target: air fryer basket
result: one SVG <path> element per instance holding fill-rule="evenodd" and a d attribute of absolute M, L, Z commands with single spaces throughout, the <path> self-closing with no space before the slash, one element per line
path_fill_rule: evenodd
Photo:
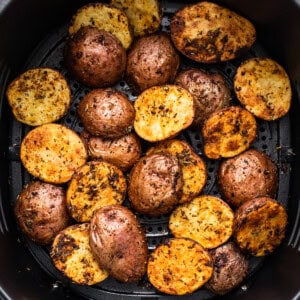
<path fill-rule="evenodd" d="M 37 291 L 34 297 L 42 294 L 44 299 L 73 297 L 71 299 L 109 299 L 116 298 L 131 299 L 135 298 L 162 299 L 171 297 L 158 293 L 149 283 L 146 278 L 137 284 L 124 284 L 110 278 L 99 284 L 89 287 L 74 284 L 55 269 L 49 256 L 49 247 L 38 246 L 19 233 L 13 220 L 12 211 L 16 198 L 24 185 L 32 179 L 30 175 L 23 168 L 19 158 L 19 149 L 21 140 L 30 128 L 19 123 L 12 117 L 5 101 L 5 86 L 16 74 L 31 67 L 44 66 L 55 68 L 63 73 L 69 82 L 72 94 L 72 104 L 66 116 L 61 119 L 60 123 L 64 124 L 79 133 L 82 129 L 82 125 L 79 120 L 76 111 L 76 107 L 82 97 L 91 90 L 81 85 L 70 77 L 64 66 L 63 59 L 63 53 L 68 23 L 72 12 L 83 3 L 78 2 L 67 11 L 65 18 L 60 20 L 56 25 L 47 29 L 47 35 L 37 40 L 38 44 L 29 51 L 25 62 L 9 74 L 9 66 L 4 62 L 0 61 L 2 72 L 0 78 L 3 107 L 1 123 L 8 134 L 8 138 L 1 135 L 1 142 L 6 141 L 5 145 L 1 144 L 2 159 L 7 171 L 5 175 L 1 173 L 2 203 L 0 207 L 0 235 L 8 247 L 16 247 L 10 239 L 16 239 L 17 247 L 14 254 L 24 256 L 20 269 L 13 270 L 20 274 L 14 277 L 27 281 L 24 277 L 30 276 L 32 281 L 38 283 L 35 287 Z M 258 132 L 253 147 L 267 153 L 278 166 L 279 174 L 279 186 L 276 198 L 288 209 L 290 220 L 289 235 L 283 245 L 267 258 L 251 258 L 249 275 L 243 285 L 226 297 L 233 299 L 241 297 L 245 300 L 257 286 L 259 290 L 265 291 L 263 281 L 268 288 L 267 277 L 270 271 L 269 265 L 275 261 L 278 265 L 282 259 L 281 254 L 288 255 L 298 266 L 300 275 L 299 257 L 294 254 L 294 248 L 298 247 L 300 231 L 297 226 L 299 215 L 297 203 L 298 199 L 291 196 L 294 189 L 295 194 L 300 193 L 293 185 L 294 178 L 299 177 L 296 173 L 298 141 L 294 128 L 298 124 L 293 112 L 298 106 L 297 89 L 297 82 L 293 95 L 293 104 L 291 113 L 275 122 L 267 122 L 258 120 Z M 212 71 L 217 71 L 224 75 L 230 87 L 237 68 L 244 59 L 257 56 L 266 56 L 278 59 L 280 52 L 271 53 L 269 48 L 264 46 L 264 40 L 260 40 L 260 34 L 258 40 L 249 52 L 240 58 L 226 63 L 208 65 L 198 64 L 187 59 L 183 59 L 183 68 L 193 66 Z M 200 133 L 189 129 L 181 134 L 180 138 L 187 140 L 204 159 L 206 163 L 208 172 L 208 179 L 203 193 L 220 196 L 215 181 L 219 162 L 206 159 L 202 153 L 202 141 Z M 161 241 L 170 236 L 167 224 L 168 216 L 154 218 L 138 216 L 146 231 L 149 250 L 154 249 Z M 161 1 L 164 14 L 161 30 L 168 31 L 171 14 L 181 6 L 180 1 Z M 191 295 L 180 297 L 180 299 L 211 299 L 216 296 L 204 289 L 200 289 Z M 275 299 L 292 299 L 300 289 L 300 282 L 292 284 L 294 295 L 289 291 L 277 295 Z M 121 80 L 115 87 L 127 94 L 130 99 L 134 102 L 134 97 L 125 81 Z M 11 297 L 6 291 L 3 284 L 3 297 Z M 2 271 L 9 267 L 8 263 L 0 265 Z M 292 281 L 295 275 L 291 269 Z M 21 284 L 22 288 L 26 290 L 26 285 Z M 255 284 L 260 279 L 261 285 Z M 267 299 L 265 294 L 263 298 L 255 297 L 261 299 Z M 290 262 L 283 261 L 288 266 Z M 0 275 L 0 285 L 3 280 Z M 234 93 L 231 93 L 235 102 Z M 230 1 L 227 5 L 231 8 Z M 2 183 L 8 183 L 8 187 Z M 282 277 L 283 282 L 287 279 Z"/>

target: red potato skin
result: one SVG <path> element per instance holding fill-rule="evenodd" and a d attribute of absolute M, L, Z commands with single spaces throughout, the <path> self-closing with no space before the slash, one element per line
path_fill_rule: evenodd
<path fill-rule="evenodd" d="M 63 229 L 69 225 L 70 221 L 65 201 L 65 192 L 62 187 L 39 181 L 33 181 L 25 186 L 16 200 L 15 210 L 14 210 L 17 222 L 22 232 L 35 242 L 42 245 L 46 245 L 50 244 L 56 235 Z"/>
<path fill-rule="evenodd" d="M 76 80 L 84 85 L 95 88 L 106 87 L 114 84 L 121 79 L 126 67 L 126 60 L 127 58 L 126 51 L 119 40 L 109 32 L 92 27 L 87 26 L 81 28 L 67 39 L 64 54 L 64 62 L 67 69 Z"/>
<path fill-rule="evenodd" d="M 90 243 L 91 249 L 94 254 L 96 259 L 103 268 L 107 270 L 112 277 L 122 282 L 137 282 L 143 277 L 146 272 L 148 255 L 148 251 L 146 237 L 144 231 L 136 217 L 128 208 L 120 205 L 109 205 L 98 210 L 94 215 L 91 221 L 90 228 Z"/>

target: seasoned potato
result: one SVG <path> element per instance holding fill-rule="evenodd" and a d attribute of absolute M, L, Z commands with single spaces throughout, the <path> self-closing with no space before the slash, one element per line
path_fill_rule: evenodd
<path fill-rule="evenodd" d="M 231 237 L 233 229 L 234 217 L 234 213 L 227 203 L 218 197 L 206 195 L 195 197 L 192 201 L 180 205 L 174 209 L 170 216 L 169 223 L 169 227 L 173 235 L 178 238 L 190 238 L 196 241 L 204 247 L 204 248 L 209 249 L 215 248 L 224 243 Z"/>
<path fill-rule="evenodd" d="M 77 11 L 72 17 L 68 30 L 69 34 L 73 34 L 77 32 L 81 27 L 88 26 L 94 27 L 99 29 L 104 30 L 116 36 L 126 50 L 131 45 L 133 38 L 128 18 L 126 14 L 121 10 L 116 7 L 113 7 L 107 4 L 101 3 L 88 3 L 77 10 Z"/>
<path fill-rule="evenodd" d="M 23 233 L 36 243 L 45 245 L 50 244 L 56 235 L 69 224 L 70 219 L 67 210 L 65 199 L 65 192 L 62 187 L 39 181 L 32 181 L 24 187 L 17 198 L 14 211 L 18 225 Z"/>
<path fill-rule="evenodd" d="M 182 173 L 177 157 L 166 153 L 158 153 L 156 154 L 152 154 L 142 157 L 131 170 L 128 187 L 128 194 L 131 205 L 134 210 L 142 214 L 153 216 L 158 216 L 169 213 L 178 203 L 181 197 L 183 184 Z"/>
<path fill-rule="evenodd" d="M 256 39 L 256 32 L 255 28 L 251 22 L 240 15 L 226 8 L 211 2 L 204 1 L 194 4 L 185 6 L 174 14 L 170 24 L 171 36 L 175 46 L 181 53 L 189 58 L 198 62 L 209 63 L 227 61 L 238 57 L 250 49 Z"/>
<path fill-rule="evenodd" d="M 66 199 L 69 212 L 74 219 L 79 222 L 85 222 L 89 221 L 96 210 L 104 206 L 115 204 L 120 204 L 124 201 L 127 187 L 126 179 L 121 170 L 120 170 L 115 166 L 109 163 L 102 161 L 90 161 L 77 170 L 70 182 L 66 194 Z"/>
<path fill-rule="evenodd" d="M 136 282 L 140 280 L 146 272 L 147 264 L 148 252 L 146 236 L 141 225 L 135 215 L 127 208 L 120 205 L 111 205 L 99 209 L 94 215 L 91 221 L 90 230 L 90 242 L 91 248 L 97 260 L 109 273 L 113 277 L 122 282 Z"/>
<path fill-rule="evenodd" d="M 189 68 L 182 71 L 176 76 L 174 83 L 187 89 L 191 94 L 194 98 L 195 102 L 195 115 L 194 120 L 192 126 L 197 129 L 202 127 L 204 120 L 208 118 L 212 113 L 216 111 L 229 106 L 231 101 L 231 93 L 229 87 L 224 78 L 220 73 L 210 73 L 206 71 L 200 69 L 194 68 Z"/>
<path fill-rule="evenodd" d="M 209 251 L 210 256 L 212 257 L 214 270 L 212 276 L 209 280 L 205 285 L 205 288 L 217 294 L 222 295 L 230 291 L 240 285 L 247 275 L 249 266 L 249 260 L 233 242 L 229 242 Z"/>
<path fill-rule="evenodd" d="M 137 39 L 128 53 L 126 70 L 125 75 L 126 81 L 131 88 L 134 94 L 138 94 L 151 86 L 161 85 L 173 82 L 179 67 L 180 61 L 179 56 L 172 43 L 169 36 L 164 33 L 155 33 L 157 34 L 148 35 Z"/>
<path fill-rule="evenodd" d="M 171 139 L 159 143 L 147 150 L 147 155 L 155 153 L 166 152 L 177 157 L 182 171 L 183 181 L 182 195 L 179 202 L 180 203 L 188 202 L 200 193 L 204 187 L 206 183 L 207 179 L 207 173 L 206 166 L 204 161 L 194 150 L 187 142 L 182 140 L 176 139 Z"/>
<path fill-rule="evenodd" d="M 291 105 L 292 92 L 290 80 L 286 72 L 283 67 L 270 58 L 256 57 L 244 61 L 238 68 L 234 80 L 234 87 L 238 100 L 251 112 L 257 117 L 269 121 L 279 119 L 288 113 Z"/>
<path fill-rule="evenodd" d="M 224 160 L 220 165 L 218 172 L 218 187 L 225 200 L 232 206 L 237 207 L 245 202 L 254 198 L 264 196 L 275 197 L 278 185 L 278 174 L 276 165 L 264 152 L 254 149 L 250 149 L 234 157 Z"/>
<path fill-rule="evenodd" d="M 64 53 L 64 62 L 66 68 L 74 79 L 84 85 L 95 88 L 106 87 L 114 84 L 121 79 L 125 70 L 127 57 L 125 49 L 117 38 L 112 34 L 106 31 L 92 27 L 81 27 L 77 32 L 67 38 Z"/>
<path fill-rule="evenodd" d="M 132 167 L 142 154 L 141 144 L 139 139 L 135 133 L 130 133 L 119 138 L 112 139 L 97 137 L 91 135 L 86 131 L 81 132 L 81 136 L 86 145 L 89 157 L 94 160 L 99 159 L 106 161 L 115 165 L 121 169 L 122 171 L 126 171 Z"/>
<path fill-rule="evenodd" d="M 248 149 L 256 137 L 257 125 L 255 117 L 245 109 L 237 106 L 231 106 L 213 113 L 204 123 L 202 129 L 202 133 L 204 144 L 204 154 L 211 159 L 215 159 L 232 157 L 239 154 Z"/>
<path fill-rule="evenodd" d="M 213 271 L 213 267 L 212 260 L 208 252 L 200 244 L 193 240 L 182 238 L 171 238 L 166 240 L 161 244 L 157 246 L 155 250 L 151 253 L 148 261 L 147 272 L 149 280 L 155 288 L 164 293 L 174 295 L 185 295 L 193 292 L 205 284 L 211 276 Z"/>
<path fill-rule="evenodd" d="M 260 197 L 250 200 L 249 200 L 239 207 L 235 213 L 235 218 L 234 231 L 233 235 L 236 242 L 243 251 L 255 256 L 263 256 L 273 252 L 282 241 L 284 239 L 287 225 L 287 213 L 284 207 L 276 200 L 268 197 Z"/>
<path fill-rule="evenodd" d="M 70 89 L 66 80 L 60 72 L 50 68 L 44 68 L 40 67 L 27 70 L 12 81 L 9 85 L 6 92 L 8 102 L 12 109 L 13 114 L 18 121 L 31 126 L 37 126 L 56 121 L 62 117 L 67 111 L 69 107 L 71 99 L 71 94 Z"/>
<path fill-rule="evenodd" d="M 77 112 L 86 130 L 91 134 L 95 136 L 101 136 L 107 138 L 117 138 L 127 134 L 132 130 L 135 116 L 135 111 L 133 106 L 125 94 L 112 88 L 104 88 L 100 89 L 95 89 L 91 91 L 86 95 L 83 98 L 78 105 Z"/>
<path fill-rule="evenodd" d="M 81 167 L 87 161 L 87 153 L 84 145 L 80 137 L 73 130 L 63 125 L 50 123 L 33 128 L 26 136 L 25 136 L 21 143 L 20 152 L 20 158 L 23 165 L 30 174 L 46 182 L 59 184 L 69 181 L 77 168 Z"/>
<path fill-rule="evenodd" d="M 146 90 L 138 96 L 134 103 L 135 113 L 134 128 L 137 134 L 142 138 L 148 141 L 153 142 L 161 141 L 175 136 L 192 124 L 194 116 L 194 103 L 193 98 L 187 90 L 175 85 L 164 85 L 160 86 L 155 86 Z"/>
<path fill-rule="evenodd" d="M 113 6 L 117 7 L 125 12 L 129 20 L 129 22 L 133 29 L 133 36 L 141 36 L 153 33 L 159 29 L 162 19 L 162 15 L 160 5 L 158 0 L 142 0 L 138 1 L 134 0 L 111 0 L 110 2 Z"/>
<path fill-rule="evenodd" d="M 50 256 L 56 268 L 75 283 L 85 285 L 92 285 L 100 282 L 104 280 L 108 277 L 108 272 L 102 268 L 94 258 L 89 242 L 89 223 L 83 223 L 70 226 L 58 233 L 53 242 L 50 253 Z"/>

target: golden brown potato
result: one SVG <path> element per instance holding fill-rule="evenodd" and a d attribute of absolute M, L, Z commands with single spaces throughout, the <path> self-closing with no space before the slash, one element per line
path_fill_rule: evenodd
<path fill-rule="evenodd" d="M 244 61 L 238 68 L 234 80 L 234 87 L 238 100 L 251 112 L 257 117 L 269 121 L 276 120 L 287 114 L 291 106 L 292 90 L 289 78 L 283 67 L 270 58 L 256 57 Z"/>
<path fill-rule="evenodd" d="M 80 137 L 72 130 L 64 125 L 49 123 L 37 127 L 33 129 L 23 138 L 20 149 L 20 158 L 23 165 L 30 174 L 46 182 L 58 184 L 65 183 L 70 180 L 75 171 L 85 163 L 87 159 L 87 153 L 84 145 Z"/>
<path fill-rule="evenodd" d="M 71 76 L 79 82 L 84 85 L 95 88 L 106 87 L 114 84 L 121 79 L 126 67 L 126 51 L 119 40 L 112 34 L 106 31 L 93 27 L 81 27 L 77 32 L 67 38 L 64 55 L 64 63 Z"/>
<path fill-rule="evenodd" d="M 174 83 L 185 88 L 190 92 L 193 97 L 195 101 L 195 115 L 194 120 L 192 126 L 197 129 L 202 127 L 204 120 L 208 118 L 212 113 L 216 111 L 229 106 L 231 102 L 231 92 L 229 87 L 223 76 L 219 73 L 210 73 L 206 71 L 200 69 L 194 68 L 189 68 L 182 71 L 176 76 Z"/>
<path fill-rule="evenodd" d="M 212 260 L 209 254 L 200 244 L 193 240 L 182 238 L 171 238 L 166 240 L 161 244 L 157 246 L 155 250 L 151 253 L 148 261 L 147 272 L 149 280 L 155 288 L 164 293 L 174 295 L 182 295 L 189 294 L 200 288 L 202 286 L 208 281 L 212 274 L 213 268 Z"/>
<path fill-rule="evenodd" d="M 257 124 L 254 115 L 242 107 L 234 106 L 230 106 L 213 113 L 204 123 L 202 129 L 202 133 L 204 144 L 204 154 L 211 159 L 215 159 L 232 157 L 239 154 L 248 149 L 256 137 Z"/>
<path fill-rule="evenodd" d="M 58 234 L 55 238 L 51 247 L 50 256 L 56 268 L 75 283 L 83 285 L 92 285 L 100 282 L 104 280 L 108 277 L 108 272 L 101 267 L 94 258 L 89 242 L 89 223 L 82 223 L 69 226 L 60 232 Z"/>
<path fill-rule="evenodd" d="M 95 136 L 101 136 L 107 138 L 117 138 L 127 134 L 132 130 L 135 116 L 135 111 L 132 104 L 124 93 L 112 88 L 104 88 L 100 89 L 91 90 L 87 95 L 85 95 L 78 105 L 77 112 L 86 130 L 91 134 Z"/>
<path fill-rule="evenodd" d="M 220 165 L 218 172 L 218 187 L 225 200 L 232 206 L 237 207 L 247 201 L 257 197 L 268 196 L 272 198 L 276 195 L 278 184 L 278 174 L 276 165 L 264 152 L 254 149 L 250 149 L 234 157 L 224 160 Z"/>
<path fill-rule="evenodd" d="M 70 181 L 66 194 L 66 200 L 69 213 L 77 222 L 89 222 L 96 210 L 104 206 L 115 204 L 120 204 L 124 201 L 127 187 L 126 179 L 121 170 L 115 166 L 107 162 L 101 161 L 90 161 L 77 170 Z"/>
<path fill-rule="evenodd" d="M 119 205 L 111 205 L 99 209 L 94 215 L 91 221 L 90 230 L 90 242 L 91 248 L 97 260 L 109 273 L 113 277 L 122 282 L 136 282 L 140 280 L 146 272 L 147 264 L 148 252 L 146 236 L 140 223 L 134 214 L 126 207 Z"/>
<path fill-rule="evenodd" d="M 181 197 L 183 184 L 182 173 L 177 157 L 166 153 L 159 153 L 157 154 L 152 154 L 142 157 L 131 170 L 128 187 L 128 194 L 131 205 L 134 210 L 142 214 L 153 216 L 158 216 L 169 213 L 178 203 Z"/>
<path fill-rule="evenodd" d="M 211 2 L 205 1 L 194 4 L 185 6 L 174 14 L 170 24 L 171 36 L 175 46 L 181 53 L 189 58 L 198 62 L 209 63 L 227 61 L 238 57 L 250 49 L 256 39 L 256 30 L 252 23 L 248 20 L 234 12 L 226 8 Z"/>
<path fill-rule="evenodd" d="M 126 81 L 131 88 L 134 94 L 138 94 L 152 86 L 161 85 L 173 82 L 179 67 L 180 61 L 179 56 L 172 44 L 169 36 L 164 33 L 155 33 L 157 34 L 148 35 L 137 39 L 132 46 L 128 54 L 126 71 L 125 74 Z"/>
<path fill-rule="evenodd" d="M 73 34 L 77 32 L 81 27 L 88 26 L 94 27 L 108 32 L 116 36 L 126 50 L 131 45 L 133 38 L 128 18 L 126 14 L 121 9 L 102 3 L 89 3 L 77 9 L 77 11 L 72 17 L 68 30 L 69 34 Z"/>
<path fill-rule="evenodd" d="M 249 200 L 239 207 L 235 213 L 235 220 L 233 236 L 238 246 L 244 251 L 255 256 L 263 256 L 273 252 L 282 241 L 284 239 L 287 225 L 287 213 L 284 207 L 277 200 L 267 197 L 261 197 Z"/>
<path fill-rule="evenodd" d="M 71 94 L 70 89 L 66 80 L 60 72 L 50 68 L 44 68 L 40 67 L 27 70 L 12 81 L 9 85 L 6 92 L 8 102 L 16 119 L 25 124 L 32 126 L 37 126 L 57 121 L 67 112 L 71 101 Z"/>
<path fill-rule="evenodd" d="M 194 101 L 192 95 L 186 90 L 181 87 L 174 85 L 164 85 L 160 86 L 155 86 L 148 89 L 141 93 L 134 102 L 135 113 L 134 128 L 137 134 L 142 138 L 150 142 L 155 142 L 174 137 L 192 124 L 194 117 Z"/>
<path fill-rule="evenodd" d="M 182 171 L 183 181 L 182 195 L 179 201 L 181 203 L 188 202 L 196 196 L 201 193 L 206 183 L 207 179 L 207 173 L 206 166 L 204 161 L 194 150 L 187 142 L 182 140 L 176 139 L 171 139 L 159 143 L 148 149 L 146 155 L 163 152 L 168 153 L 177 157 Z"/>
<path fill-rule="evenodd" d="M 70 219 L 67 210 L 65 199 L 65 192 L 62 187 L 39 181 L 32 181 L 23 188 L 17 198 L 14 211 L 18 225 L 23 233 L 36 243 L 44 245 L 50 244 L 56 235 L 69 224 Z"/>
<path fill-rule="evenodd" d="M 119 138 L 111 139 L 93 136 L 84 130 L 80 135 L 86 145 L 89 157 L 93 160 L 103 160 L 113 164 L 118 167 L 123 171 L 126 171 L 130 169 L 140 157 L 142 154 L 141 144 L 139 139 L 135 133 L 130 133 Z"/>
<path fill-rule="evenodd" d="M 247 275 L 249 266 L 249 260 L 245 254 L 232 242 L 229 242 L 209 251 L 210 256 L 212 257 L 213 263 L 213 272 L 212 276 L 209 280 L 205 285 L 205 288 L 217 294 L 222 295 L 229 292 L 235 288 L 240 285 Z"/>
<path fill-rule="evenodd" d="M 227 203 L 218 197 L 206 195 L 202 195 L 195 198 L 189 202 L 180 205 L 174 209 L 170 216 L 169 223 L 169 227 L 173 235 L 178 238 L 190 238 L 196 241 L 206 249 L 211 249 L 219 246 L 227 241 L 231 236 L 233 231 L 234 217 L 234 213 Z"/>

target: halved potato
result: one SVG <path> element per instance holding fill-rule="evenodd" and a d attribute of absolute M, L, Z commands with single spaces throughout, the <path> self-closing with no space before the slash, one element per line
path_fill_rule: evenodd
<path fill-rule="evenodd" d="M 61 118 L 68 110 L 71 100 L 71 93 L 67 82 L 63 75 L 58 71 L 50 68 L 39 67 L 30 69 L 20 75 L 9 84 L 6 93 L 9 105 L 11 106 L 13 114 L 18 121 L 31 126 L 37 126 L 48 123 L 54 122 Z"/>
<path fill-rule="evenodd" d="M 275 61 L 269 58 L 257 57 L 244 61 L 238 68 L 234 80 L 234 89 L 238 99 L 245 107 L 248 110 L 253 113 L 257 117 L 269 121 L 275 120 L 280 118 L 287 114 L 291 105 L 292 92 L 290 80 L 284 68 Z"/>
<path fill-rule="evenodd" d="M 126 179 L 121 170 L 115 166 L 107 162 L 101 161 L 90 161 L 77 170 L 69 184 L 66 194 L 66 200 L 70 215 L 78 222 L 85 222 L 90 221 L 95 211 L 101 207 L 113 204 L 121 204 L 124 200 L 127 188 Z"/>
<path fill-rule="evenodd" d="M 169 84 L 169 85 L 154 86 L 147 89 L 138 96 L 134 103 L 134 107 L 136 112 L 134 123 L 134 128 L 137 134 L 142 138 L 148 141 L 153 142 L 161 141 L 165 139 L 173 137 L 180 133 L 183 130 L 190 126 L 193 121 L 195 111 L 193 98 L 187 90 L 178 86 Z"/>
<path fill-rule="evenodd" d="M 239 207 L 235 213 L 235 221 L 233 237 L 238 245 L 242 250 L 255 256 L 264 256 L 274 251 L 277 246 L 281 243 L 285 236 L 287 224 L 287 213 L 283 205 L 274 199 L 267 197 L 260 197 L 249 200 Z"/>
<path fill-rule="evenodd" d="M 151 253 L 148 261 L 147 272 L 149 280 L 155 288 L 164 293 L 174 295 L 183 295 L 191 293 L 198 289 L 208 281 L 212 275 L 213 269 L 213 265 L 212 260 L 208 252 L 198 243 L 194 240 L 182 238 L 170 238 L 161 244 Z"/>
<path fill-rule="evenodd" d="M 256 137 L 257 129 L 257 124 L 254 115 L 244 108 L 237 106 L 231 106 L 214 113 L 205 121 L 202 130 L 204 145 L 204 154 L 211 159 L 218 159 L 222 157 L 232 157 L 239 154 L 248 149 Z"/>
<path fill-rule="evenodd" d="M 74 282 L 78 284 L 87 285 L 92 285 L 100 282 L 104 280 L 108 277 L 108 272 L 102 268 L 95 259 L 91 251 L 89 240 L 89 223 L 82 223 L 69 226 L 60 232 L 55 238 L 51 248 L 50 255 L 55 267 Z"/>
<path fill-rule="evenodd" d="M 227 203 L 218 197 L 206 195 L 202 195 L 193 199 L 192 201 L 183 204 L 179 206 L 171 213 L 169 221 L 169 227 L 173 235 L 178 238 L 190 238 L 196 241 L 208 250 L 219 246 L 227 241 L 231 236 L 233 231 L 234 217 L 234 213 Z"/>
<path fill-rule="evenodd" d="M 157 0 L 143 0 L 139 1 L 133 0 L 111 0 L 111 4 L 116 7 L 123 10 L 126 14 L 129 20 L 129 22 L 133 29 L 133 36 L 141 36 L 152 33 L 156 32 L 159 28 L 161 23 L 162 15 L 160 5 Z"/>
<path fill-rule="evenodd" d="M 90 26 L 102 29 L 112 34 L 118 38 L 126 50 L 131 44 L 133 39 L 132 34 L 130 27 L 128 18 L 124 12 L 118 8 L 102 3 L 90 3 L 80 7 L 77 11 L 72 17 L 68 30 L 69 34 L 73 34 L 79 30 L 83 26 Z"/>
<path fill-rule="evenodd" d="M 248 51 L 255 41 L 256 37 L 256 32 L 255 28 L 251 22 L 240 15 L 226 8 L 205 0 L 195 4 L 185 6 L 175 13 L 171 21 L 171 37 L 176 48 L 183 54 L 189 58 L 198 62 L 209 63 L 231 60 Z"/>
<path fill-rule="evenodd" d="M 30 174 L 46 182 L 58 184 L 69 181 L 77 168 L 81 167 L 87 161 L 87 151 L 81 139 L 77 133 L 64 125 L 49 123 L 36 127 L 27 134 L 22 141 L 20 149 L 20 158 L 23 165 Z"/>
<path fill-rule="evenodd" d="M 181 203 L 188 202 L 200 193 L 204 187 L 206 183 L 207 179 L 207 173 L 206 166 L 204 161 L 194 150 L 187 142 L 182 140 L 176 139 L 172 139 L 161 142 L 152 147 L 147 151 L 147 155 L 155 153 L 165 152 L 170 154 L 176 156 L 179 162 L 182 171 L 183 181 L 182 195 L 179 201 Z"/>

